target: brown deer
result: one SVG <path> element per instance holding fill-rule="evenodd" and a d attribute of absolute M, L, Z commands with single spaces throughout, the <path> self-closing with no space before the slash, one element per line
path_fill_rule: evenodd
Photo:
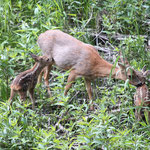
<path fill-rule="evenodd" d="M 128 69 L 127 73 L 126 71 L 126 67 L 130 67 L 119 63 L 119 67 L 115 67 L 111 64 L 103 59 L 92 45 L 88 44 L 86 44 L 67 34 L 59 30 L 49 30 L 39 35 L 37 42 L 38 44 L 41 49 L 43 54 L 51 59 L 53 59 L 53 63 L 47 66 L 43 69 L 45 83 L 48 88 L 48 92 L 50 96 L 49 81 L 49 74 L 51 70 L 53 64 L 65 70 L 70 70 L 70 72 L 65 89 L 64 95 L 67 95 L 67 93 L 72 84 L 78 76 L 79 77 L 84 77 L 85 79 L 85 83 L 88 95 L 90 100 L 92 100 L 92 95 L 91 80 L 98 77 L 109 77 L 111 73 L 111 76 L 113 78 L 124 80 L 129 79 L 131 84 L 135 85 L 139 85 L 141 84 L 141 80 L 140 80 L 138 75 L 134 69 Z M 42 72 L 41 73 L 39 77 L 39 81 L 41 80 Z M 93 105 L 89 108 L 93 110 Z"/>
<path fill-rule="evenodd" d="M 30 56 L 31 54 L 31 56 L 36 62 L 34 66 L 32 68 L 21 73 L 17 76 L 16 77 L 12 82 L 11 87 L 10 85 L 11 91 L 11 92 L 9 100 L 9 101 L 12 106 L 12 100 L 16 92 L 17 93 L 20 95 L 21 100 L 25 101 L 27 94 L 27 90 L 29 93 L 29 95 L 32 101 L 32 107 L 33 111 L 35 107 L 34 90 L 34 89 L 36 85 L 38 77 L 43 68 L 47 65 L 50 65 L 52 62 L 53 61 L 49 58 L 45 56 L 37 56 L 31 53 Z"/>
<path fill-rule="evenodd" d="M 150 121 L 150 93 L 148 88 L 145 82 L 146 82 L 146 78 L 149 74 L 150 76 L 150 70 L 146 71 L 145 68 L 145 66 L 142 70 L 143 81 L 144 81 L 142 85 L 138 86 L 137 86 L 135 95 L 134 96 L 134 100 L 135 106 L 137 106 L 141 107 L 141 108 L 137 108 L 135 111 L 135 117 L 139 120 L 143 119 L 144 117 L 143 113 L 146 112 L 147 112 L 149 121 Z M 142 108 L 143 107 L 148 107 L 146 108 Z"/>

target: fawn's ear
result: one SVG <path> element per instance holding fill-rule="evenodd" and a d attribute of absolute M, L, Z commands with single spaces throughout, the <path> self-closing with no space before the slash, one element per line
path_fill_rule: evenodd
<path fill-rule="evenodd" d="M 130 66 L 129 62 L 128 61 L 124 56 L 124 54 L 123 56 L 121 51 L 119 51 L 119 55 L 120 57 L 118 61 L 118 63 L 121 63 L 126 66 Z"/>
<path fill-rule="evenodd" d="M 32 53 L 30 53 L 30 56 L 36 61 L 40 60 L 38 59 L 39 57 Z"/>
<path fill-rule="evenodd" d="M 145 71 L 143 74 L 146 78 L 149 74 L 150 76 L 150 70 Z"/>
<path fill-rule="evenodd" d="M 126 68 L 122 63 L 118 62 L 118 66 L 119 66 L 121 70 L 125 70 Z"/>
<path fill-rule="evenodd" d="M 141 71 L 144 73 L 145 71 L 146 73 L 146 64 L 142 69 Z"/>
<path fill-rule="evenodd" d="M 146 65 L 142 68 L 142 72 L 144 76 L 145 77 L 146 77 L 150 75 L 150 70 L 146 70 Z"/>

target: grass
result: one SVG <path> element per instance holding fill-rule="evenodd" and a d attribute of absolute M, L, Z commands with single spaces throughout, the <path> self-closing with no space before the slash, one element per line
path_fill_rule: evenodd
<path fill-rule="evenodd" d="M 87 95 L 83 79 L 78 79 L 65 98 L 63 94 L 68 73 L 58 70 L 55 66 L 51 74 L 50 85 L 53 97 L 48 98 L 44 84 L 37 85 L 36 90 L 36 111 L 31 111 L 31 103 L 29 99 L 21 105 L 18 95 L 16 96 L 12 107 L 10 108 L 8 103 L 8 99 L 10 92 L 9 86 L 14 77 L 19 73 L 31 67 L 34 63 L 28 54 L 30 51 L 36 54 L 41 52 L 36 43 L 37 38 L 39 34 L 49 29 L 59 29 L 68 33 L 80 40 L 87 43 L 95 44 L 95 38 L 91 37 L 91 32 L 101 33 L 108 36 L 108 41 L 101 41 L 99 38 L 99 46 L 105 46 L 112 45 L 116 49 L 122 50 L 130 62 L 133 67 L 139 70 L 146 64 L 148 69 L 150 66 L 149 59 L 150 55 L 149 51 L 145 51 L 146 47 L 146 40 L 139 35 L 144 35 L 148 36 L 150 29 L 147 23 L 149 18 L 150 5 L 150 1 L 134 0 L 127 1 L 109 0 L 104 1 L 94 0 L 82 1 L 63 0 L 57 1 L 55 0 L 51 1 L 31 0 L 27 1 L 19 0 L 14 1 L 6 0 L 3 2 L 0 1 L 0 53 L 0 149 L 22 149 L 65 149 L 138 149 L 150 149 L 149 143 L 150 141 L 150 123 L 142 121 L 138 122 L 135 118 L 134 111 L 133 96 L 136 88 L 121 81 L 109 81 L 106 79 L 98 79 L 92 83 L 93 88 L 95 111 L 89 111 L 89 103 L 87 99 Z M 125 35 L 130 35 L 125 40 L 118 41 L 112 37 L 116 32 Z M 105 54 L 101 53 L 104 58 Z M 116 107 L 120 104 L 119 108 Z"/>

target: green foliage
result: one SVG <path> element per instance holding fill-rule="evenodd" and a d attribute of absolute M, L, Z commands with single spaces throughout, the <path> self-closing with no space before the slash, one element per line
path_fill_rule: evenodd
<path fill-rule="evenodd" d="M 149 31 L 147 30 L 148 24 L 146 24 L 147 19 L 149 15 L 150 7 L 149 9 L 150 2 L 148 1 L 138 0 L 108 0 L 104 2 L 105 8 L 107 12 L 103 14 L 104 22 L 104 27 L 106 27 L 108 31 L 110 31 L 113 33 L 118 31 L 122 33 L 129 34 L 133 34 L 131 35 L 138 34 L 142 34 Z"/>
<path fill-rule="evenodd" d="M 148 21 L 150 12 L 150 1 L 146 0 L 107 0 L 103 1 L 97 0 L 85 0 L 81 1 L 77 0 L 27 0 L 4 0 L 0 2 L 0 81 L 0 149 L 12 149 L 10 150 L 29 149 L 41 150 L 48 149 L 113 149 L 150 149 L 149 142 L 150 144 L 150 123 L 142 121 L 137 122 L 134 115 L 133 96 L 135 88 L 129 85 L 128 81 L 124 84 L 120 81 L 116 82 L 112 81 L 100 80 L 101 85 L 98 84 L 99 80 L 93 83 L 94 99 L 96 110 L 92 112 L 88 111 L 90 102 L 87 101 L 87 95 L 83 79 L 78 79 L 66 98 L 63 94 L 68 72 L 58 71 L 57 68 L 53 68 L 50 87 L 52 92 L 52 98 L 47 98 L 46 89 L 43 84 L 37 85 L 35 93 L 36 101 L 36 111 L 31 111 L 31 103 L 28 99 L 22 105 L 17 95 L 11 108 L 7 102 L 10 92 L 9 86 L 14 77 L 19 73 L 30 68 L 34 63 L 28 54 L 30 52 L 42 54 L 36 43 L 37 38 L 39 34 L 49 29 L 60 29 L 70 34 L 80 40 L 89 43 L 94 43 L 94 38 L 91 37 L 91 32 L 99 32 L 108 36 L 109 40 L 106 45 L 113 45 L 116 50 L 120 49 L 129 60 L 131 65 L 137 69 L 141 69 L 146 64 L 148 69 L 150 66 L 149 59 L 150 55 L 149 51 L 145 51 L 146 46 L 145 39 L 142 35 L 149 36 L 150 28 Z M 119 42 L 112 36 L 117 33 L 129 36 L 120 42 Z M 119 102 L 119 111 L 112 111 Z"/>

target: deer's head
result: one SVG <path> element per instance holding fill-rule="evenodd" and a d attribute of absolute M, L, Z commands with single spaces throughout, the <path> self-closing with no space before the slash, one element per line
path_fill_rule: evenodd
<path fill-rule="evenodd" d="M 122 77 L 124 80 L 129 79 L 129 83 L 133 85 L 138 87 L 139 86 L 144 84 L 146 80 L 146 77 L 150 74 L 150 70 L 147 70 L 146 72 L 146 67 L 143 67 L 142 71 L 137 71 L 132 68 L 127 60 L 127 59 L 122 56 L 121 51 L 120 53 L 120 57 L 118 63 L 119 66 L 121 70 L 121 73 Z"/>
<path fill-rule="evenodd" d="M 145 84 L 147 76 L 150 75 L 150 70 L 146 70 L 146 66 L 144 66 L 141 71 L 137 71 L 137 72 L 139 75 L 138 76 L 142 83 L 143 84 Z"/>
<path fill-rule="evenodd" d="M 48 64 L 52 63 L 52 59 L 49 58 L 45 56 L 38 56 L 32 53 L 30 53 L 31 57 L 37 62 L 38 62 L 43 65 L 50 65 Z"/>

